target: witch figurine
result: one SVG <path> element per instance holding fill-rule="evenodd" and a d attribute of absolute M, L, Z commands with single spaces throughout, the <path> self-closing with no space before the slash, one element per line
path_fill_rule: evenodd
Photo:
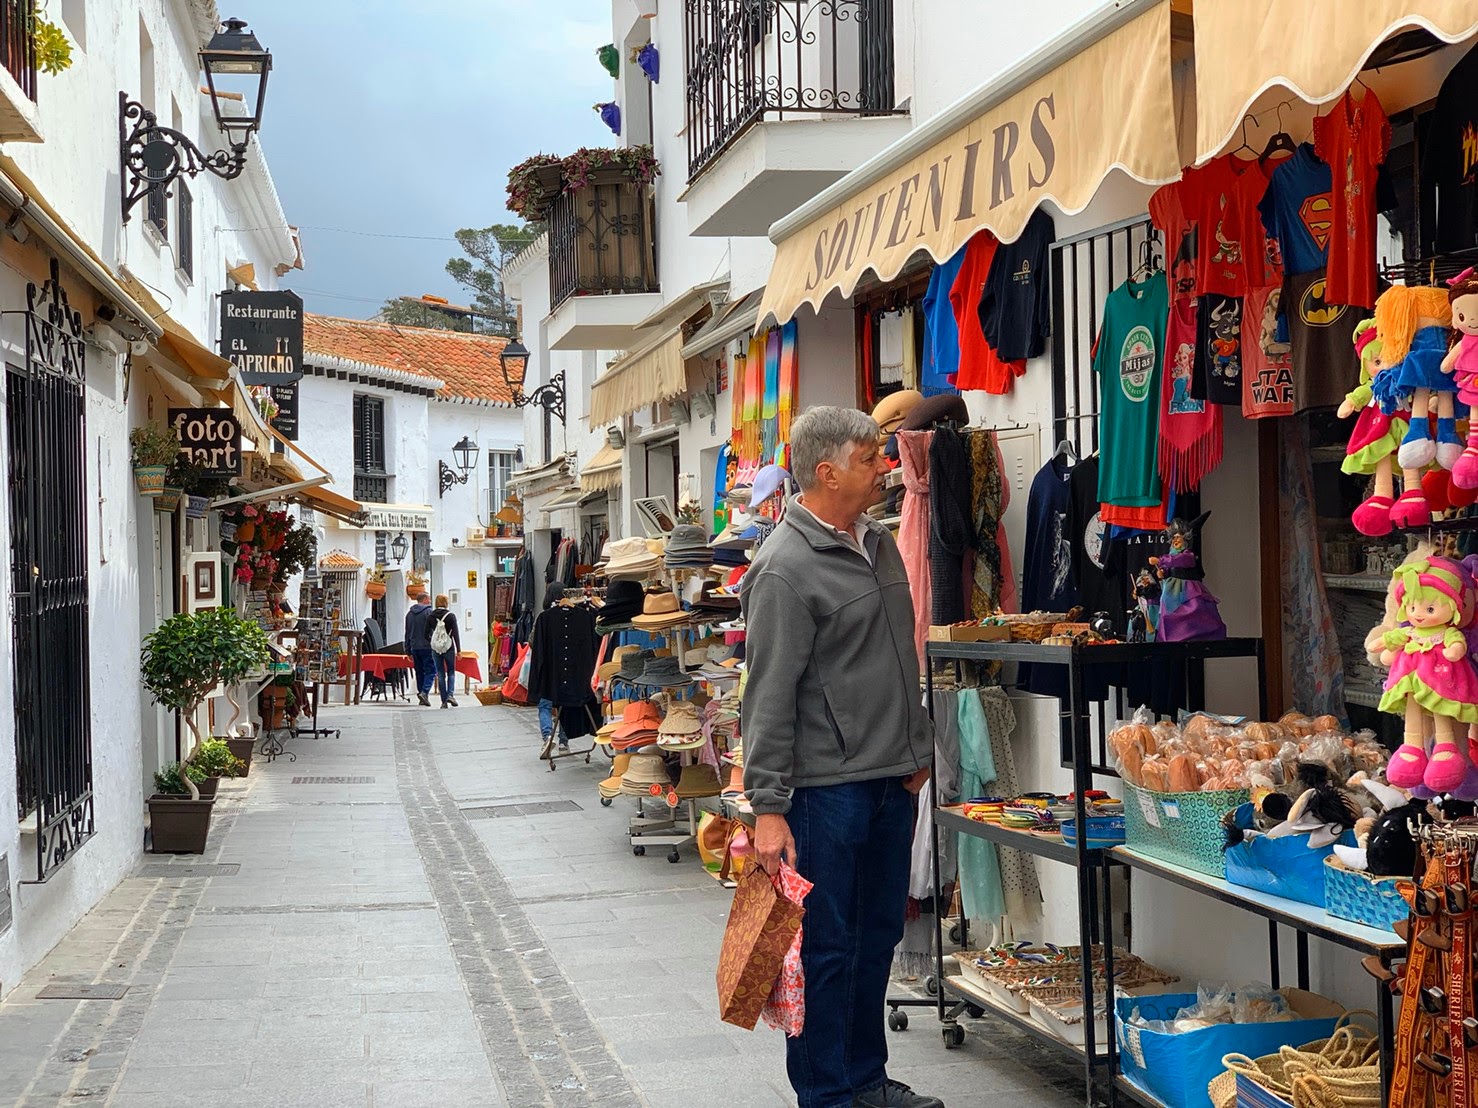
<path fill-rule="evenodd" d="M 1227 637 L 1226 627 L 1219 613 L 1218 600 L 1203 584 L 1204 573 L 1192 548 L 1193 540 L 1209 516 L 1209 511 L 1190 522 L 1177 518 L 1168 526 L 1169 553 L 1149 560 L 1161 582 L 1157 640 L 1167 642 L 1223 639 Z"/>
<path fill-rule="evenodd" d="M 1159 618 L 1159 611 L 1162 588 L 1157 577 L 1148 567 L 1139 571 L 1132 590 L 1137 607 L 1130 610 L 1128 628 L 1127 641 L 1133 643 L 1155 642 Z"/>

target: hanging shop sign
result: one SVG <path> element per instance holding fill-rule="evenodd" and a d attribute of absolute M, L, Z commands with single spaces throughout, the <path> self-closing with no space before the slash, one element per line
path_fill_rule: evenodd
<path fill-rule="evenodd" d="M 203 470 L 206 478 L 233 478 L 242 474 L 241 426 L 234 414 L 226 408 L 169 408 L 168 424 L 180 440 L 181 450 L 192 464 Z"/>
<path fill-rule="evenodd" d="M 238 291 L 223 293 L 221 299 L 221 352 L 236 368 L 243 383 L 250 385 L 286 384 L 297 381 L 302 375 L 303 347 L 303 302 L 297 294 L 289 290 L 271 291 Z"/>
<path fill-rule="evenodd" d="M 434 516 L 430 509 L 381 508 L 367 511 L 367 520 L 362 526 L 366 529 L 382 531 L 432 531 Z"/>
<path fill-rule="evenodd" d="M 1074 55 L 1061 45 L 1040 53 L 901 141 L 895 162 L 880 154 L 880 170 L 864 167 L 822 195 L 841 199 L 828 207 L 808 205 L 779 223 L 772 234 L 778 250 L 758 316 L 785 323 L 802 303 L 817 309 L 834 289 L 848 298 L 869 269 L 885 282 L 896 278 L 910 258 L 925 251 L 939 263 L 949 259 L 982 228 L 1008 243 L 1018 237 L 1033 211 L 1047 198 L 1067 213 L 1085 209 L 1107 173 L 1116 168 L 1149 185 L 1175 181 L 1180 171 L 1170 53 L 1170 4 L 1162 3 L 1122 24 Z"/>
<path fill-rule="evenodd" d="M 295 381 L 287 384 L 274 384 L 270 385 L 272 398 L 277 408 L 277 413 L 272 422 L 273 428 L 286 439 L 294 441 L 298 439 L 298 418 L 299 384 Z"/>

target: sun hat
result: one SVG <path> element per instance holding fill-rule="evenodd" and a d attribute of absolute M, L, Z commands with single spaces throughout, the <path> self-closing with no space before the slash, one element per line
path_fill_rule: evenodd
<path fill-rule="evenodd" d="M 722 787 L 715 767 L 704 762 L 683 767 L 675 790 L 678 796 L 685 799 L 716 796 L 721 793 Z"/>
<path fill-rule="evenodd" d="M 706 529 L 695 525 L 681 523 L 668 535 L 664 552 L 664 565 L 669 568 L 705 568 L 711 563 L 712 551 L 708 543 Z"/>
<path fill-rule="evenodd" d="M 960 395 L 952 393 L 942 393 L 925 399 L 915 405 L 899 425 L 898 430 L 916 430 L 927 429 L 940 422 L 951 421 L 964 425 L 969 423 L 969 413 L 964 400 Z"/>
<path fill-rule="evenodd" d="M 596 732 L 594 741 L 603 745 L 610 745 L 615 729 L 621 725 L 626 707 L 630 704 L 630 700 L 618 700 L 611 703 L 611 718 L 604 723 Z"/>
<path fill-rule="evenodd" d="M 633 756 L 626 753 L 621 753 L 614 756 L 611 768 L 611 775 L 599 783 L 597 787 L 600 796 L 609 800 L 620 793 L 623 777 Z"/>
<path fill-rule="evenodd" d="M 761 468 L 756 475 L 752 487 L 751 506 L 758 506 L 762 504 L 777 492 L 781 491 L 790 477 L 789 471 L 780 465 L 772 463 Z"/>
<path fill-rule="evenodd" d="M 727 590 L 727 586 L 721 586 L 707 580 L 702 586 L 699 597 L 694 604 L 695 609 L 731 612 L 739 610 L 740 602 L 738 595 Z"/>
<path fill-rule="evenodd" d="M 621 660 L 621 668 L 619 672 L 619 680 L 630 683 L 634 683 L 645 669 L 648 661 L 652 656 L 652 651 L 648 649 L 640 649 L 634 653 L 623 656 Z"/>
<path fill-rule="evenodd" d="M 658 566 L 658 559 L 648 547 L 646 540 L 639 538 L 628 538 L 611 541 L 611 557 L 605 568 L 607 576 L 612 578 L 624 576 L 638 579 L 644 577 Z"/>
<path fill-rule="evenodd" d="M 738 483 L 726 492 L 725 497 L 726 502 L 732 507 L 737 508 L 748 506 L 751 502 L 752 488 L 749 483 Z"/>
<path fill-rule="evenodd" d="M 697 707 L 690 702 L 679 702 L 673 704 L 659 726 L 659 735 L 663 737 L 688 737 L 701 734 L 702 727 Z"/>
<path fill-rule="evenodd" d="M 662 714 L 657 705 L 646 699 L 630 702 L 624 711 L 621 722 L 611 733 L 614 739 L 623 740 L 643 731 L 651 731 L 655 732 L 662 719 Z"/>
<path fill-rule="evenodd" d="M 672 782 L 662 755 L 648 752 L 632 754 L 622 781 L 621 792 L 631 795 L 650 795 L 653 785 L 663 790 L 671 786 Z"/>
<path fill-rule="evenodd" d="M 617 676 L 621 671 L 622 661 L 627 655 L 640 652 L 640 647 L 633 645 L 616 647 L 609 660 L 597 667 L 597 676 L 599 680 L 605 681 Z"/>
<path fill-rule="evenodd" d="M 871 413 L 884 435 L 890 435 L 896 431 L 916 406 L 924 400 L 923 393 L 912 389 L 903 389 L 890 394 L 879 401 Z"/>
<path fill-rule="evenodd" d="M 682 610 L 677 597 L 666 590 L 646 594 L 642 613 L 633 617 L 631 621 L 634 626 L 646 630 L 660 630 L 686 624 L 691 620 L 688 612 Z"/>
<path fill-rule="evenodd" d="M 642 685 L 656 687 L 673 687 L 690 684 L 693 679 L 681 671 L 677 659 L 672 657 L 654 657 L 648 661 L 646 668 L 636 683 Z"/>

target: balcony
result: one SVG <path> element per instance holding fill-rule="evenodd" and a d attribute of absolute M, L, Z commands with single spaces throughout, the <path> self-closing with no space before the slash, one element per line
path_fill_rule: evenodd
<path fill-rule="evenodd" d="M 548 216 L 551 313 L 549 327 L 550 348 L 563 350 L 621 349 L 629 345 L 634 327 L 662 303 L 657 273 L 654 206 L 649 189 L 616 172 L 592 174 L 589 184 L 560 193 L 551 200 Z"/>
<path fill-rule="evenodd" d="M 896 104 L 894 88 L 893 0 L 687 0 L 685 20 L 685 57 L 689 187 L 681 199 L 688 205 L 690 234 L 705 236 L 764 235 L 775 218 L 796 208 L 910 130 L 906 112 Z"/>
<path fill-rule="evenodd" d="M 362 504 L 367 503 L 384 504 L 389 502 L 388 475 L 356 471 L 354 475 L 354 499 Z"/>
<path fill-rule="evenodd" d="M 29 30 L 35 17 L 35 0 L 0 0 L 0 52 L 3 56 L 3 68 L 0 72 L 0 142 L 37 142 L 42 140 L 36 106 L 37 72 L 34 42 Z"/>

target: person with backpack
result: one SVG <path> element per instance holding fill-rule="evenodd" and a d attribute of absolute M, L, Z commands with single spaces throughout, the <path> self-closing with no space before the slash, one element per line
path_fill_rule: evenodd
<path fill-rule="evenodd" d="M 434 655 L 436 684 L 443 709 L 458 706 L 455 697 L 456 658 L 461 649 L 459 628 L 455 614 L 449 610 L 447 594 L 438 594 L 435 599 L 435 606 L 430 613 L 428 621 L 430 647 Z"/>
<path fill-rule="evenodd" d="M 429 594 L 422 591 L 407 612 L 404 624 L 404 645 L 414 664 L 418 701 L 421 706 L 430 707 L 429 696 L 435 673 L 435 656 L 429 641 L 431 626 L 430 615 L 432 611 Z"/>

